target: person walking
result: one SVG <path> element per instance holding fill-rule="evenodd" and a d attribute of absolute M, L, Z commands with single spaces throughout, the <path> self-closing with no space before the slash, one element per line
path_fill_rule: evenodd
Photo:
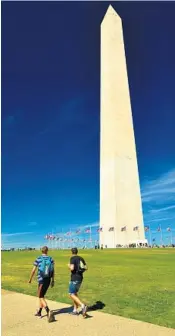
<path fill-rule="evenodd" d="M 71 279 L 69 283 L 69 294 L 73 302 L 74 306 L 73 310 L 72 315 L 78 315 L 78 307 L 80 306 L 82 310 L 82 313 L 83 317 L 86 317 L 87 309 L 87 305 L 81 301 L 78 295 L 79 290 L 83 281 L 83 273 L 88 269 L 87 265 L 85 261 L 82 257 L 78 256 L 78 250 L 76 247 L 71 249 L 72 255 L 70 259 L 70 263 L 68 265 L 69 270 L 70 268 L 71 274 Z"/>
<path fill-rule="evenodd" d="M 53 315 L 49 308 L 45 299 L 45 296 L 50 285 L 52 288 L 54 285 L 54 261 L 52 257 L 48 256 L 48 247 L 44 246 L 41 251 L 42 251 L 42 255 L 37 258 L 34 262 L 34 266 L 31 273 L 29 280 L 29 284 L 31 284 L 33 278 L 37 269 L 38 269 L 38 273 L 37 277 L 38 281 L 38 288 L 39 308 L 34 316 L 36 316 L 40 318 L 42 317 L 42 309 L 44 308 L 46 311 L 49 323 L 52 320 L 53 316 L 51 315 Z"/>

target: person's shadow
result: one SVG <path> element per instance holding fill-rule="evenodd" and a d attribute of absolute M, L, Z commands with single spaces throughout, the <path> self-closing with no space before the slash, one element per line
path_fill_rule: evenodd
<path fill-rule="evenodd" d="M 96 301 L 96 303 L 92 304 L 94 305 L 88 306 L 88 311 L 92 311 L 101 310 L 105 307 L 105 304 L 104 303 L 100 301 Z"/>
<path fill-rule="evenodd" d="M 100 301 L 96 301 L 93 305 L 89 306 L 88 305 L 88 309 L 87 312 L 101 310 L 105 307 L 105 304 L 104 303 Z M 54 315 L 63 314 L 70 314 L 73 310 L 73 306 L 69 306 L 71 307 L 65 307 L 60 309 L 52 310 L 52 312 Z M 87 317 L 92 317 L 88 315 Z"/>
<path fill-rule="evenodd" d="M 64 314 L 68 314 L 72 312 L 73 310 L 73 306 L 68 307 L 63 308 L 59 309 L 53 310 L 51 311 L 55 314 L 53 315 Z"/>

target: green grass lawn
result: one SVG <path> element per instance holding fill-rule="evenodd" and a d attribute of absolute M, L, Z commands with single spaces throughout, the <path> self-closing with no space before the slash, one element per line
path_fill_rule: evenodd
<path fill-rule="evenodd" d="M 143 250 L 135 249 L 123 249 L 119 250 L 95 250 L 79 251 L 88 263 L 89 269 L 85 274 L 83 283 L 80 294 L 81 298 L 91 305 L 97 301 L 101 301 L 106 305 L 103 311 L 122 316 L 149 322 L 160 325 L 175 328 L 175 249 L 147 249 Z M 36 280 L 29 286 L 28 281 L 33 262 L 38 255 L 37 251 L 22 252 L 2 252 L 2 288 L 32 295 L 36 295 Z M 49 289 L 47 297 L 52 300 L 68 303 L 70 303 L 67 292 L 68 290 L 69 272 L 67 266 L 70 255 L 70 251 L 50 251 L 56 263 L 56 280 L 54 289 Z"/>

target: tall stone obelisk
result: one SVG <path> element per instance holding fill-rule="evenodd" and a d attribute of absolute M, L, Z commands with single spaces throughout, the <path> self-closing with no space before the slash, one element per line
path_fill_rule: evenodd
<path fill-rule="evenodd" d="M 100 234 L 100 244 L 107 245 L 108 248 L 114 248 L 118 244 L 125 245 L 137 241 L 144 242 L 145 236 L 143 221 L 141 197 L 139 179 L 134 132 L 130 98 L 124 44 L 122 22 L 119 16 L 110 5 L 101 25 L 101 105 L 100 138 L 100 227 L 102 228 Z"/>

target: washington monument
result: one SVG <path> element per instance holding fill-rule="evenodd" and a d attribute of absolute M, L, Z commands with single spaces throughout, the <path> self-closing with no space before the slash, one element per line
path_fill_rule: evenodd
<path fill-rule="evenodd" d="M 100 139 L 100 238 L 100 244 L 109 248 L 115 248 L 117 244 L 126 245 L 137 242 L 145 242 L 145 237 L 139 179 L 135 141 L 130 98 L 125 53 L 122 24 L 120 17 L 110 5 L 101 24 L 101 86 Z"/>

